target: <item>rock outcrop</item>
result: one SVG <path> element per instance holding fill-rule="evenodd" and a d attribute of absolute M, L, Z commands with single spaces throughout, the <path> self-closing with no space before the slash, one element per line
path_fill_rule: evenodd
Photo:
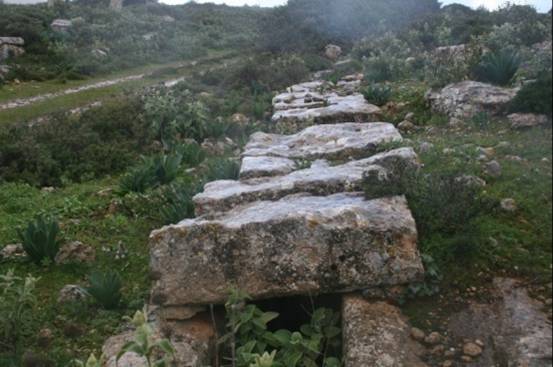
<path fill-rule="evenodd" d="M 508 106 L 511 101 L 516 95 L 519 90 L 498 87 L 474 81 L 465 81 L 458 83 L 449 85 L 439 91 L 429 91 L 426 96 L 431 105 L 432 109 L 436 112 L 444 114 L 454 118 L 467 119 L 472 117 L 480 113 L 487 113 L 493 116 L 499 116 L 505 113 Z"/>
<path fill-rule="evenodd" d="M 360 85 L 359 80 L 342 80 L 336 86 L 328 82 L 318 81 L 300 84 L 291 87 L 284 93 L 278 95 L 273 99 L 274 113 L 272 120 L 280 131 L 291 132 L 316 124 L 323 124 L 341 122 L 372 122 L 380 120 L 382 113 L 379 107 L 369 104 L 361 94 L 354 92 Z"/>
<path fill-rule="evenodd" d="M 23 47 L 25 43 L 24 39 L 19 37 L 0 37 L 0 62 L 6 61 L 7 59 L 23 55 L 25 51 Z"/>
<path fill-rule="evenodd" d="M 465 310 L 453 315 L 449 323 L 449 332 L 452 337 L 459 340 L 470 339 L 479 339 L 485 341 L 488 346 L 478 360 L 467 365 L 471 367 L 488 366 L 512 366 L 551 367 L 553 355 L 552 346 L 553 342 L 551 323 L 542 311 L 542 305 L 530 298 L 526 290 L 515 280 L 499 278 L 494 280 L 495 294 L 493 294 L 496 301 L 490 304 L 484 303 L 474 303 Z"/>
<path fill-rule="evenodd" d="M 370 302 L 357 295 L 344 296 L 342 313 L 344 349 L 344 367 L 428 367 L 419 357 L 425 352 L 424 347 L 411 338 L 411 328 L 399 309 L 384 302 Z"/>

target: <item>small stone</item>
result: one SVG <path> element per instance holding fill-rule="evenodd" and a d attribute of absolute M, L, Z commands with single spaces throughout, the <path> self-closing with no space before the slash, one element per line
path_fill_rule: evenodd
<path fill-rule="evenodd" d="M 496 178 L 500 177 L 502 174 L 502 168 L 500 164 L 495 160 L 493 160 L 485 165 L 485 173 L 490 176 Z"/>
<path fill-rule="evenodd" d="M 452 367 L 453 365 L 453 361 L 449 360 L 448 360 L 444 362 L 443 361 L 442 367 Z"/>
<path fill-rule="evenodd" d="M 424 341 L 426 334 L 420 329 L 416 328 L 412 328 L 411 331 L 411 337 L 415 340 L 420 341 Z"/>
<path fill-rule="evenodd" d="M 444 357 L 449 358 L 453 358 L 456 354 L 456 350 L 453 348 L 450 349 L 444 352 Z"/>
<path fill-rule="evenodd" d="M 472 358 L 468 356 L 465 355 L 461 357 L 461 361 L 465 363 L 470 363 L 472 362 Z"/>
<path fill-rule="evenodd" d="M 413 122 L 414 122 L 415 114 L 416 113 L 410 112 L 405 116 L 404 120 L 406 121 Z"/>
<path fill-rule="evenodd" d="M 65 285 L 60 291 L 58 298 L 58 303 L 63 304 L 76 302 L 83 301 L 87 296 L 85 292 L 84 292 L 82 288 L 76 285 Z"/>
<path fill-rule="evenodd" d="M 246 116 L 243 114 L 239 113 L 235 113 L 235 114 L 231 116 L 230 121 L 234 124 L 238 125 L 239 126 L 245 126 L 249 124 L 250 123 L 250 119 Z"/>
<path fill-rule="evenodd" d="M 517 209 L 517 204 L 515 200 L 510 198 L 509 198 L 501 201 L 501 208 L 506 212 L 507 212 L 511 213 L 516 211 Z"/>
<path fill-rule="evenodd" d="M 442 337 L 440 333 L 436 332 L 432 332 L 424 339 L 425 343 L 431 345 L 435 345 L 439 344 L 442 340 Z"/>
<path fill-rule="evenodd" d="M 52 342 L 54 338 L 54 334 L 53 333 L 50 329 L 46 328 L 45 328 L 41 330 L 40 330 L 37 337 L 37 343 L 41 348 L 45 348 L 49 347 Z"/>
<path fill-rule="evenodd" d="M 484 342 L 478 339 L 475 341 L 475 345 L 476 344 L 481 347 L 484 348 L 485 345 Z"/>
<path fill-rule="evenodd" d="M 461 119 L 457 118 L 451 118 L 448 123 L 450 127 L 458 127 L 464 125 L 464 123 Z"/>
<path fill-rule="evenodd" d="M 63 246 L 58 253 L 55 260 L 57 264 L 80 263 L 90 263 L 94 262 L 95 258 L 95 250 L 90 246 L 86 245 L 79 241 L 73 241 Z"/>
<path fill-rule="evenodd" d="M 424 142 L 420 144 L 419 151 L 421 153 L 427 153 L 433 150 L 434 149 L 434 145 L 432 143 Z"/>
<path fill-rule="evenodd" d="M 430 354 L 434 356 L 439 356 L 443 355 L 445 351 L 445 347 L 442 345 L 438 345 L 436 346 L 430 350 Z"/>
<path fill-rule="evenodd" d="M 465 356 L 468 356 L 474 358 L 480 356 L 483 352 L 482 347 L 481 347 L 475 343 L 469 342 L 470 343 L 466 343 L 463 347 L 463 352 Z"/>
<path fill-rule="evenodd" d="M 403 132 L 410 132 L 414 130 L 415 130 L 416 127 L 412 122 L 405 120 L 398 125 L 398 129 Z"/>
<path fill-rule="evenodd" d="M 44 187 L 40 190 L 45 193 L 52 193 L 56 190 L 55 189 L 54 187 Z"/>
<path fill-rule="evenodd" d="M 7 260 L 11 260 L 24 257 L 26 254 L 22 244 L 9 244 L 4 247 L 4 248 L 0 250 L 0 260 L 4 259 Z"/>

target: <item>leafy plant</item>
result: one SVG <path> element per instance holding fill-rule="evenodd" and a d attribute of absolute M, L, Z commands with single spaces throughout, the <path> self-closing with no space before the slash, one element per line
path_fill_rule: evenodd
<path fill-rule="evenodd" d="M 268 324 L 280 316 L 276 313 L 270 312 L 264 312 L 254 305 L 247 305 L 248 296 L 240 291 L 233 291 L 226 304 L 229 333 L 221 339 L 221 342 L 230 342 L 231 360 L 236 367 L 256 367 L 260 366 L 283 367 L 298 367 L 302 366 L 313 367 L 321 365 L 330 367 L 341 366 L 339 359 L 329 356 L 334 352 L 339 351 L 339 337 L 341 330 L 338 326 L 339 320 L 338 314 L 331 310 L 322 308 L 314 311 L 310 323 L 301 327 L 299 331 L 279 330 L 273 333 L 268 330 Z"/>
<path fill-rule="evenodd" d="M 177 177 L 179 169 L 182 163 L 183 159 L 183 155 L 179 152 L 175 152 L 167 155 L 164 154 L 156 156 L 152 158 L 145 159 L 144 166 L 150 166 L 152 171 L 154 175 L 156 184 L 166 185 L 170 183 Z"/>
<path fill-rule="evenodd" d="M 125 353 L 132 352 L 145 359 L 148 367 L 169 367 L 171 360 L 174 356 L 175 351 L 169 340 L 165 339 L 157 339 L 154 335 L 153 331 L 147 320 L 148 311 L 145 307 L 143 311 L 137 311 L 132 319 L 130 320 L 135 327 L 136 328 L 134 340 L 126 343 L 118 354 L 116 359 L 117 363 Z M 164 354 L 160 359 L 156 359 L 156 356 L 160 353 Z"/>
<path fill-rule="evenodd" d="M 80 360 L 73 360 L 70 364 L 74 367 L 103 367 L 105 364 L 105 359 L 104 355 L 101 355 L 100 359 L 97 359 L 94 354 L 91 354 L 87 360 L 88 361 L 84 362 Z"/>
<path fill-rule="evenodd" d="M 232 159 L 222 158 L 216 158 L 208 163 L 207 167 L 207 171 L 204 180 L 207 182 L 218 180 L 234 180 L 238 179 L 240 171 L 240 167 L 239 163 Z"/>
<path fill-rule="evenodd" d="M 479 65 L 476 67 L 474 72 L 478 80 L 502 86 L 507 85 L 510 83 L 517 72 L 521 64 L 521 60 L 517 52 L 510 50 L 501 50 L 499 51 L 491 52 L 484 55 Z"/>
<path fill-rule="evenodd" d="M 510 112 L 531 113 L 544 114 L 550 117 L 552 116 L 553 103 L 552 88 L 553 90 L 552 75 L 550 72 L 545 72 L 535 81 L 524 85 L 517 94 L 511 103 Z"/>
<path fill-rule="evenodd" d="M 121 278 L 117 272 L 112 270 L 109 270 L 105 272 L 96 271 L 89 276 L 89 286 L 84 288 L 85 292 L 96 300 L 104 309 L 111 310 L 115 309 L 119 306 L 122 296 L 121 290 L 122 288 L 122 282 Z"/>
<path fill-rule="evenodd" d="M 173 224 L 187 218 L 192 218 L 195 216 L 194 209 L 194 204 L 192 200 L 193 196 L 201 190 L 195 182 L 183 185 L 171 185 L 164 193 L 166 204 L 160 209 L 162 218 L 166 224 Z"/>
<path fill-rule="evenodd" d="M 30 334 L 32 327 L 34 309 L 37 301 L 34 291 L 38 279 L 29 275 L 25 279 L 15 275 L 13 270 L 9 270 L 6 274 L 0 274 L 0 352 L 5 351 L 15 356 L 19 356 L 21 343 Z"/>
<path fill-rule="evenodd" d="M 193 142 L 191 143 L 179 145 L 173 149 L 178 154 L 182 156 L 182 162 L 187 164 L 191 166 L 196 166 L 204 161 L 206 157 L 206 153 L 205 152 L 198 143 Z"/>
<path fill-rule="evenodd" d="M 42 215 L 29 223 L 25 231 L 20 231 L 19 236 L 22 242 L 25 251 L 33 262 L 39 266 L 44 260 L 54 262 L 56 256 L 59 251 L 61 242 L 58 238 L 60 231 L 59 224 L 53 217 Z"/>
<path fill-rule="evenodd" d="M 386 104 L 390 99 L 392 94 L 392 90 L 390 86 L 383 84 L 371 84 L 362 90 L 363 95 L 368 102 L 374 104 L 378 106 L 382 106 Z"/>
<path fill-rule="evenodd" d="M 122 194 L 126 194 L 131 192 L 142 193 L 146 192 L 150 188 L 154 186 L 155 182 L 155 175 L 152 168 L 149 164 L 141 164 L 131 170 L 121 178 L 119 185 L 119 189 Z"/>

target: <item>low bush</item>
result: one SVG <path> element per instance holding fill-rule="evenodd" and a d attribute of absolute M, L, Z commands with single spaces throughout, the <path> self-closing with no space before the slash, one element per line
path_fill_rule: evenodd
<path fill-rule="evenodd" d="M 0 353 L 5 352 L 15 357 L 19 356 L 22 341 L 29 336 L 32 331 L 35 307 L 37 303 L 37 299 L 34 293 L 37 279 L 30 276 L 23 278 L 16 276 L 13 270 L 9 270 L 6 274 L 0 274 Z"/>
<path fill-rule="evenodd" d="M 524 85 L 517 94 L 511 103 L 510 108 L 510 112 L 546 114 L 550 117 L 552 116 L 552 91 L 553 85 L 551 72 L 547 72 L 542 74 L 536 81 Z"/>
<path fill-rule="evenodd" d="M 313 366 L 340 367 L 341 363 L 338 357 L 340 349 L 340 339 L 339 314 L 330 309 L 322 308 L 315 310 L 311 316 L 310 323 L 302 326 L 299 331 L 291 331 L 283 329 L 271 333 L 268 327 L 269 323 L 279 317 L 279 313 L 269 312 L 264 312 L 255 305 L 247 304 L 249 297 L 239 291 L 234 291 L 226 304 L 228 322 L 227 326 L 229 333 L 222 338 L 221 342 L 229 342 L 232 353 L 231 361 L 236 367 L 267 366 L 288 366 L 292 367 Z"/>
<path fill-rule="evenodd" d="M 193 196 L 200 192 L 201 186 L 194 182 L 177 185 L 172 185 L 166 189 L 163 195 L 166 203 L 160 210 L 162 218 L 165 224 L 174 224 L 188 218 L 193 218 L 195 215 L 194 209 L 194 204 L 192 200 Z"/>
<path fill-rule="evenodd" d="M 217 180 L 236 180 L 239 178 L 240 168 L 240 164 L 236 160 L 225 158 L 216 158 L 207 163 L 207 170 L 204 177 L 204 182 L 209 182 Z"/>
<path fill-rule="evenodd" d="M 499 51 L 491 52 L 483 56 L 482 60 L 475 68 L 474 73 L 478 80 L 502 86 L 508 85 L 513 79 L 521 64 L 521 60 L 517 52 L 509 50 L 501 50 Z"/>
<path fill-rule="evenodd" d="M 105 309 L 110 310 L 118 308 L 120 304 L 122 296 L 121 290 L 122 288 L 122 279 L 116 271 L 109 270 L 105 272 L 99 272 L 99 271 L 92 273 L 89 277 L 89 286 L 85 287 L 84 291 L 94 299 L 99 304 Z"/>
<path fill-rule="evenodd" d="M 59 240 L 60 228 L 58 222 L 54 218 L 42 215 L 30 222 L 25 230 L 18 233 L 25 251 L 29 257 L 35 264 L 40 265 L 45 261 L 54 262 L 60 248 L 61 241 Z"/>
<path fill-rule="evenodd" d="M 378 106 L 382 106 L 389 102 L 391 98 L 392 94 L 392 90 L 390 86 L 383 84 L 373 84 L 366 87 L 361 91 L 363 95 L 368 102 Z"/>
<path fill-rule="evenodd" d="M 133 192 L 136 193 L 145 193 L 149 189 L 155 185 L 155 176 L 150 165 L 146 163 L 147 164 L 142 164 L 132 169 L 121 178 L 119 184 L 119 190 L 122 195 Z"/>

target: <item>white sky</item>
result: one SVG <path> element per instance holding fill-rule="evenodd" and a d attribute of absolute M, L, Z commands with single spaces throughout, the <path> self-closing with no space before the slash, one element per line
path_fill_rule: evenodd
<path fill-rule="evenodd" d="M 194 0 L 199 3 L 215 3 L 222 4 L 224 3 L 231 6 L 240 6 L 245 5 L 269 7 L 286 4 L 287 0 Z M 443 4 L 459 3 L 474 7 L 485 6 L 491 9 L 497 8 L 497 7 L 505 2 L 505 0 L 442 0 Z M 546 12 L 550 10 L 552 6 L 552 0 L 515 0 L 511 2 L 522 4 L 528 4 L 533 5 L 541 11 Z M 168 4 L 181 4 L 190 0 L 159 0 Z"/>

